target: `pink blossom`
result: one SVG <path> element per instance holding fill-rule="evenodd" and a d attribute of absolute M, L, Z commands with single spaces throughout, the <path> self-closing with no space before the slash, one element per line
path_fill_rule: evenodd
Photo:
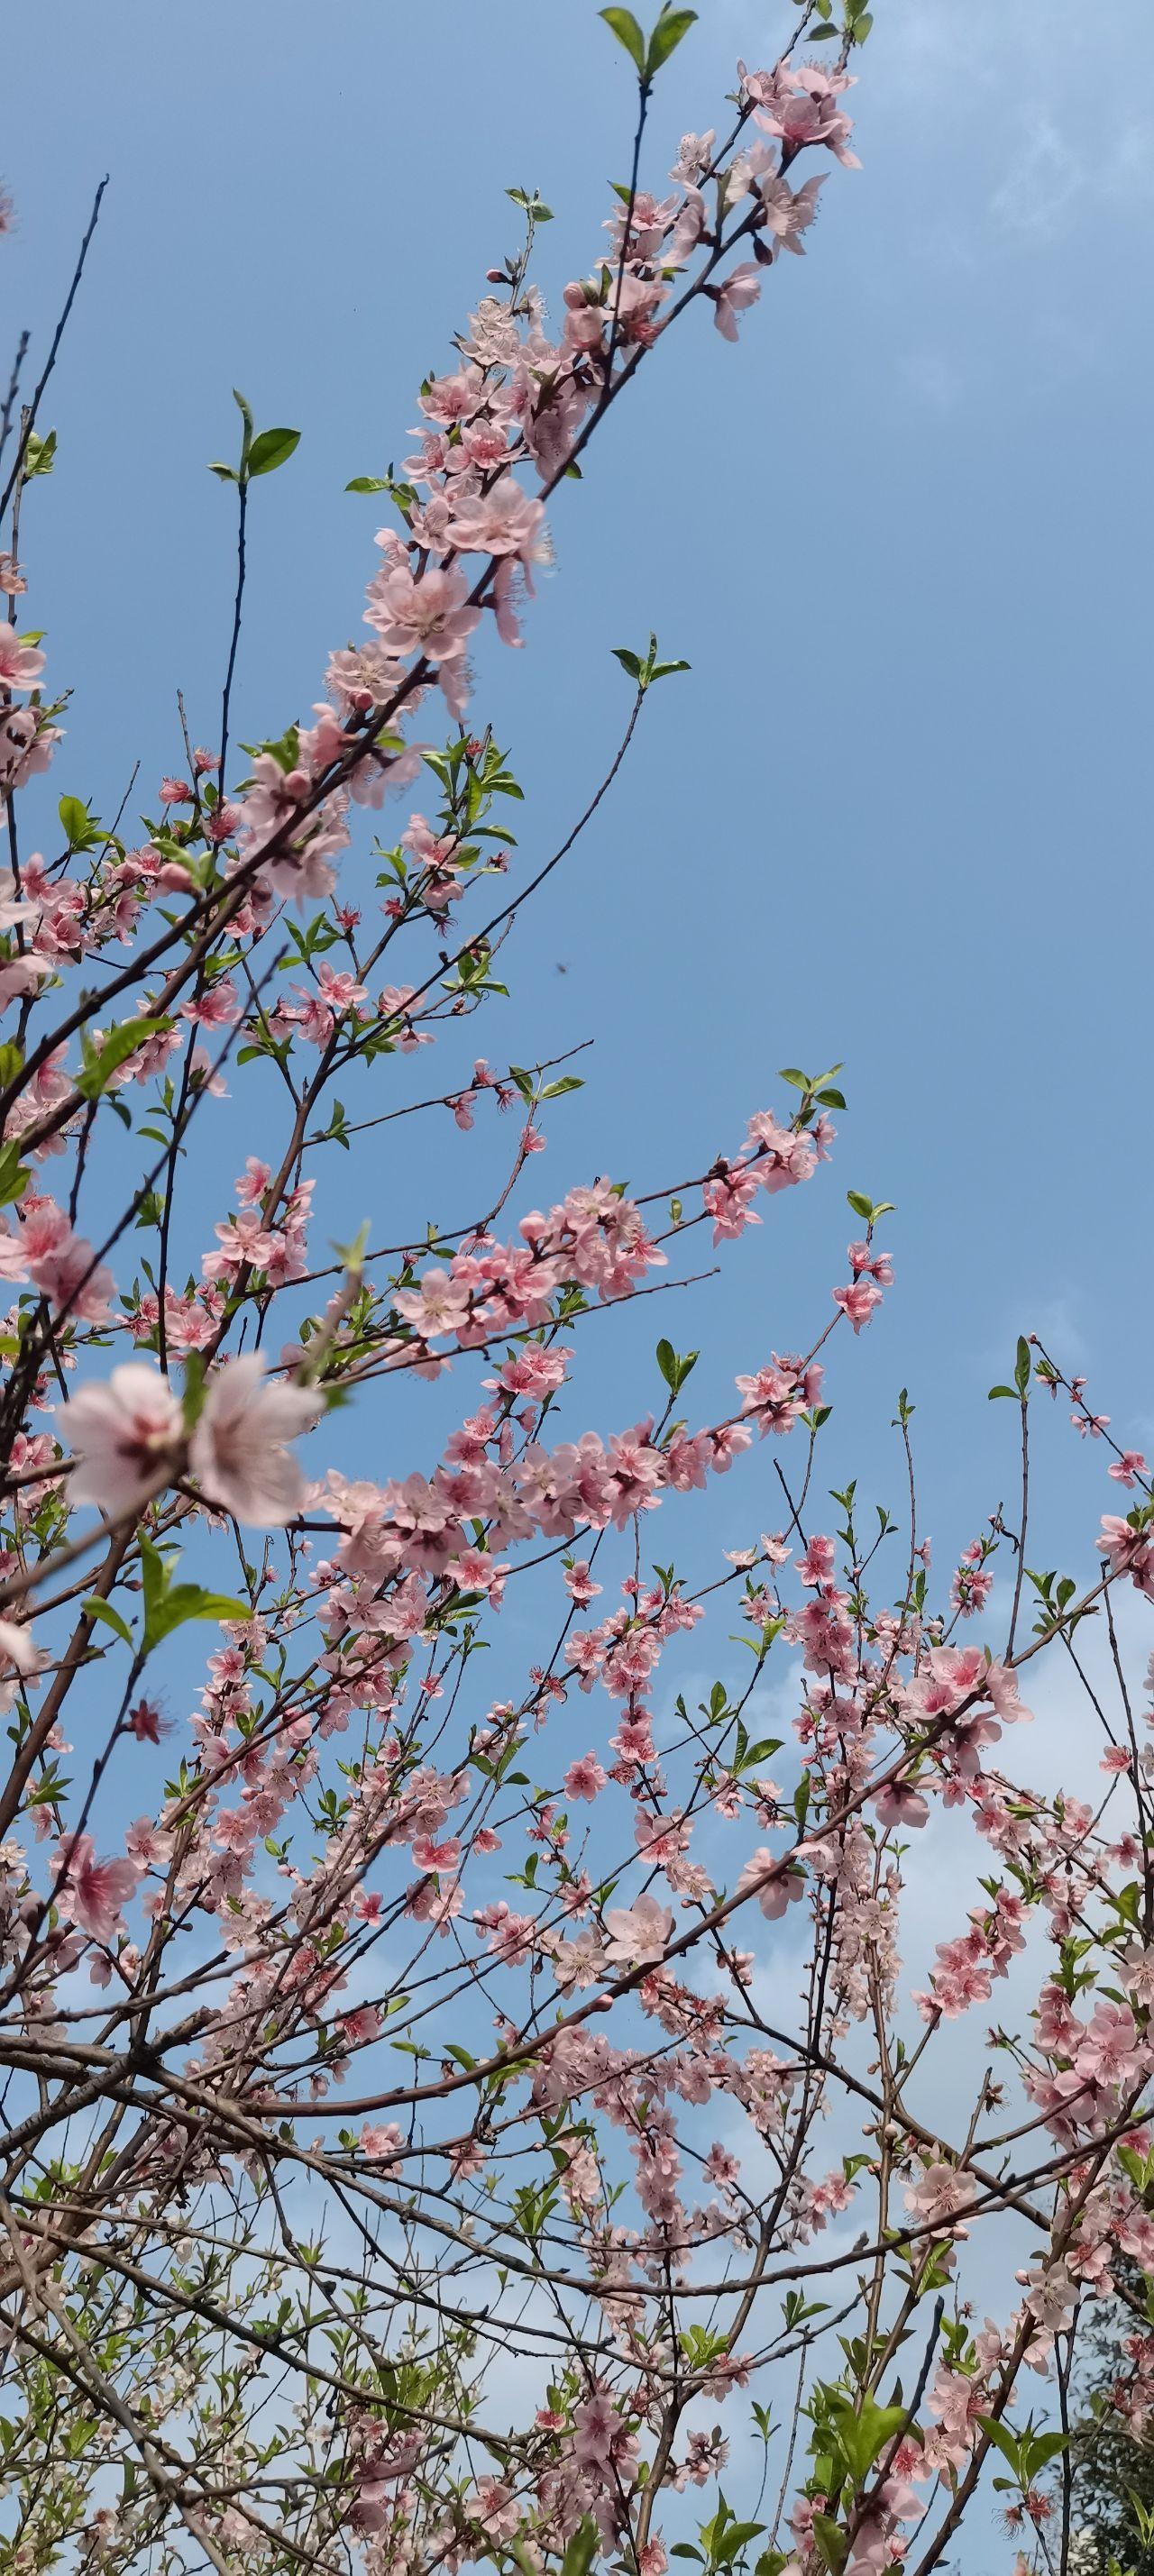
<path fill-rule="evenodd" d="M 660 1906 L 652 1894 L 642 1893 L 631 1908 L 609 1908 L 605 1918 L 610 1937 L 606 1952 L 607 1960 L 620 1967 L 628 1968 L 660 1960 L 672 1933 L 673 1913 Z"/>
<path fill-rule="evenodd" d="M 108 1382 L 89 1382 L 56 1411 L 61 1431 L 79 1461 L 70 1483 L 74 1500 L 98 1504 L 111 1518 L 132 1510 L 164 1482 L 175 1461 L 183 1433 L 183 1415 L 180 1402 L 160 1370 L 146 1360 L 127 1362 L 114 1369 Z"/>
<path fill-rule="evenodd" d="M 928 1820 L 929 1808 L 925 1797 L 909 1780 L 899 1780 L 891 1783 L 878 1794 L 874 1802 L 874 1812 L 883 1827 L 922 1828 Z"/>
<path fill-rule="evenodd" d="M 469 496 L 455 502 L 449 532 L 454 548 L 496 556 L 515 556 L 525 563 L 548 560 L 549 549 L 544 530 L 544 505 L 526 492 L 507 474 L 488 492 Z"/>
<path fill-rule="evenodd" d="M 68 1837 L 59 1847 L 59 1861 L 65 1877 L 57 1900 L 62 1914 L 80 1930 L 107 1944 L 121 1924 L 122 1908 L 139 1884 L 140 1870 L 131 1859 L 96 1861 L 92 1839 L 87 1833 Z"/>
<path fill-rule="evenodd" d="M 905 2204 L 912 2214 L 935 2228 L 950 2221 L 956 2212 L 972 2203 L 977 2192 L 973 2178 L 941 2159 L 935 2159 L 926 2166 L 917 2180 L 905 2189 Z"/>
<path fill-rule="evenodd" d="M 709 290 L 713 298 L 715 327 L 731 342 L 736 342 L 738 335 L 738 317 L 757 301 L 761 292 L 761 280 L 756 264 L 748 262 L 737 265 L 721 288 Z"/>
<path fill-rule="evenodd" d="M 743 1867 L 738 1879 L 736 1892 L 740 1897 L 755 1892 L 761 1912 L 767 1920 L 776 1921 L 783 1917 L 789 1904 L 797 1901 L 804 1895 L 805 1877 L 795 1868 L 786 1866 L 767 1848 L 763 1847 L 754 1853 Z"/>
<path fill-rule="evenodd" d="M 18 1674 L 26 1676 L 37 1668 L 38 1658 L 29 1630 L 0 1617 L 0 1658 L 12 1665 Z"/>
<path fill-rule="evenodd" d="M 12 624 L 8 622 L 0 622 L 0 685 L 8 688 L 31 689 L 36 685 L 45 666 L 46 656 L 35 647 L 21 643 Z"/>
<path fill-rule="evenodd" d="M 428 570 L 419 581 L 407 568 L 379 573 L 370 586 L 366 618 L 378 631 L 385 646 L 396 654 L 418 653 L 436 663 L 458 659 L 464 653 L 467 641 L 479 620 L 480 610 L 467 603 L 467 586 L 462 573 Z"/>
<path fill-rule="evenodd" d="M 775 171 L 763 176 L 758 183 L 764 209 L 766 225 L 783 247 L 799 257 L 805 254 L 801 236 L 811 225 L 818 210 L 817 193 L 825 183 L 824 174 L 807 180 L 797 192 L 792 191 L 785 179 Z"/>
<path fill-rule="evenodd" d="M 573 1763 L 565 1776 L 564 1787 L 568 1798 L 592 1803 L 606 1785 L 607 1775 L 592 1751 Z"/>
<path fill-rule="evenodd" d="M 1132 1488 L 1138 1478 L 1145 1478 L 1147 1471 L 1147 1462 L 1143 1453 L 1127 1449 L 1116 1461 L 1111 1463 L 1107 1471 L 1111 1478 L 1128 1488 Z"/>
<path fill-rule="evenodd" d="M 755 109 L 755 122 L 765 131 L 783 139 L 783 160 L 810 145 L 826 145 L 846 167 L 861 167 L 857 157 L 847 148 L 852 121 L 835 103 L 854 82 L 845 72 L 827 73 L 814 63 L 785 68 L 763 80 L 762 105 Z"/>
<path fill-rule="evenodd" d="M 191 1442 L 190 1463 L 207 1501 L 248 1526 L 282 1526 L 299 1510 L 303 1489 L 302 1473 L 286 1444 L 314 1425 L 324 1408 L 323 1398 L 314 1390 L 278 1381 L 264 1383 L 266 1363 L 260 1354 L 247 1354 L 227 1362 L 209 1381 L 205 1402 Z"/>
<path fill-rule="evenodd" d="M 850 1286 L 835 1289 L 832 1293 L 834 1302 L 851 1322 L 855 1337 L 870 1320 L 874 1310 L 881 1302 L 881 1290 L 868 1279 L 856 1279 Z"/>

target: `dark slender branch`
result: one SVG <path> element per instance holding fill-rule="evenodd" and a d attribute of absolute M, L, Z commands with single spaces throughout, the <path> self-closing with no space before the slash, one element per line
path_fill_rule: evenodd
<path fill-rule="evenodd" d="M 29 346 L 30 335 L 26 328 L 20 335 L 8 387 L 0 413 L 0 455 L 2 455 L 10 434 L 12 414 L 15 406 L 23 363 Z"/>
<path fill-rule="evenodd" d="M 53 370 L 63 336 L 80 283 L 87 255 L 99 216 L 101 201 L 109 180 L 106 173 L 97 188 L 88 225 L 84 235 L 70 287 L 50 347 L 46 362 L 26 412 L 14 463 L 8 481 L 0 498 L 0 519 L 10 501 L 23 467 L 29 439 L 34 427 L 40 402 Z"/>

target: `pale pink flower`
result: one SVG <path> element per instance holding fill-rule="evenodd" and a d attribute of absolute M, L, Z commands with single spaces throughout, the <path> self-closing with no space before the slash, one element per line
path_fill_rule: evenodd
<path fill-rule="evenodd" d="M 602 1587 L 591 1579 L 588 1563 L 582 1560 L 576 1562 L 566 1570 L 564 1578 L 565 1587 L 576 1606 L 587 1606 L 590 1600 L 601 1592 Z"/>
<path fill-rule="evenodd" d="M 761 292 L 761 281 L 756 264 L 747 262 L 738 265 L 720 289 L 710 290 L 715 302 L 714 325 L 731 343 L 738 339 L 738 317 L 757 301 Z"/>
<path fill-rule="evenodd" d="M 96 1860 L 91 1836 L 83 1833 L 66 1838 L 59 1846 L 59 1859 L 66 1875 L 57 1900 L 62 1915 L 97 1940 L 108 1942 L 120 1925 L 123 1907 L 139 1883 L 140 1872 L 133 1860 Z"/>
<path fill-rule="evenodd" d="M 788 1905 L 802 1897 L 805 1885 L 804 1877 L 794 1869 L 784 1869 L 770 1849 L 763 1847 L 753 1854 L 740 1873 L 736 1892 L 740 1897 L 755 1892 L 762 1915 L 772 1921 L 781 1919 Z"/>
<path fill-rule="evenodd" d="M 606 2464 L 610 2459 L 615 2435 L 619 2432 L 621 2420 L 609 2397 L 598 2393 L 574 2409 L 574 2457 L 579 2463 Z"/>
<path fill-rule="evenodd" d="M 12 870 L 0 870 L 0 930 L 6 931 L 17 923 L 34 916 L 38 908 L 36 904 L 20 899 L 16 879 Z M 25 865 L 36 864 L 37 854 L 33 854 L 32 860 Z"/>
<path fill-rule="evenodd" d="M 610 1908 L 604 1917 L 610 1938 L 605 1957 L 613 1964 L 629 1968 L 659 1960 L 672 1933 L 673 1916 L 671 1911 L 661 1907 L 651 1894 L 642 1893 L 631 1908 Z"/>
<path fill-rule="evenodd" d="M 870 1320 L 873 1312 L 882 1301 L 880 1289 L 870 1280 L 858 1278 L 850 1286 L 835 1289 L 832 1293 L 833 1299 L 851 1323 L 855 1337 Z"/>
<path fill-rule="evenodd" d="M 158 1487 L 175 1458 L 184 1425 L 181 1404 L 159 1369 L 145 1359 L 118 1365 L 108 1381 L 84 1384 L 67 1403 L 55 1409 L 60 1429 L 79 1461 L 69 1486 L 73 1501 L 97 1504 L 112 1518 L 137 1507 Z"/>
<path fill-rule="evenodd" d="M 171 1857 L 174 1839 L 172 1833 L 156 1825 L 146 1816 L 141 1816 L 129 1828 L 126 1837 L 126 1850 L 129 1860 L 142 1870 L 161 1866 Z"/>
<path fill-rule="evenodd" d="M 360 2137 L 360 2147 L 362 2154 L 374 2160 L 390 2159 L 400 2151 L 403 2145 L 402 2133 L 397 2124 L 391 2122 L 363 2127 Z"/>
<path fill-rule="evenodd" d="M 252 1352 L 228 1362 L 209 1382 L 205 1403 L 191 1443 L 190 1462 L 207 1500 L 249 1526 L 283 1526 L 299 1508 L 303 1492 L 303 1475 L 286 1444 L 314 1425 L 325 1407 L 317 1391 L 281 1382 L 264 1383 L 266 1363 L 262 1355 Z"/>
<path fill-rule="evenodd" d="M 37 1668 L 38 1656 L 31 1639 L 30 1629 L 0 1618 L 0 1658 L 11 1664 L 20 1675 L 25 1676 Z"/>
<path fill-rule="evenodd" d="M 835 102 L 855 82 L 846 72 L 828 72 L 813 63 L 787 68 L 764 79 L 760 95 L 763 103 L 755 112 L 755 123 L 765 131 L 783 139 L 783 159 L 811 145 L 826 145 L 846 167 L 861 167 L 857 157 L 847 148 L 853 122 Z"/>
<path fill-rule="evenodd" d="M 892 1783 L 880 1792 L 875 1801 L 875 1813 L 880 1824 L 884 1827 L 922 1828 L 928 1820 L 929 1810 L 926 1798 L 911 1781 L 899 1780 Z"/>
<path fill-rule="evenodd" d="M 394 654 L 419 653 L 433 662 L 456 659 L 464 653 L 466 642 L 481 616 L 478 608 L 467 604 L 467 587 L 463 574 L 429 570 L 419 582 L 407 568 L 399 568 L 379 574 L 370 585 L 366 620 L 377 629 L 387 649 Z"/>
<path fill-rule="evenodd" d="M 1135 1450 L 1126 1450 L 1108 1469 L 1109 1477 L 1131 1489 L 1137 1478 L 1146 1476 L 1147 1464 L 1144 1454 Z"/>
<path fill-rule="evenodd" d="M 587 1755 L 576 1760 L 565 1776 L 564 1785 L 567 1797 L 593 1803 L 607 1783 L 607 1774 L 591 1750 Z"/>
<path fill-rule="evenodd" d="M 1043 2257 L 1037 2257 L 1028 2270 L 1016 2275 L 1026 2289 L 1025 2307 L 1045 2332 L 1059 2333 L 1068 2323 L 1077 2299 L 1077 2286 L 1064 2262 L 1053 2262 L 1048 2266 Z"/>
<path fill-rule="evenodd" d="M 904 2196 L 907 2209 L 917 2217 L 935 2227 L 951 2220 L 955 2213 L 973 2202 L 976 2188 L 972 2178 L 940 2158 L 929 2162 L 915 2182 L 906 2187 Z"/>
<path fill-rule="evenodd" d="M 800 236 L 811 225 L 818 210 L 817 193 L 825 183 L 825 174 L 808 179 L 796 193 L 790 189 L 786 180 L 775 171 L 760 179 L 759 187 L 764 207 L 767 226 L 784 248 L 799 256 L 804 255 L 804 246 Z"/>
<path fill-rule="evenodd" d="M 453 546 L 462 551 L 517 557 L 524 563 L 548 560 L 549 548 L 544 529 L 544 504 L 527 493 L 507 474 L 488 492 L 463 497 L 455 506 L 450 531 Z"/>
<path fill-rule="evenodd" d="M 11 622 L 0 622 L 0 685 L 10 688 L 30 689 L 35 686 L 45 666 L 46 655 L 32 646 L 21 643 Z"/>

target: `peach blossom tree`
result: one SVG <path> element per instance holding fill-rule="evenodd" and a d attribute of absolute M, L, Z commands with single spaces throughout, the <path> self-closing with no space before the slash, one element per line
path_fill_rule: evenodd
<path fill-rule="evenodd" d="M 1134 1613 L 1154 1594 L 1154 1512 L 1146 1466 L 1039 1341 L 1022 1339 L 1003 1387 L 1022 1485 L 940 1582 L 923 1531 L 912 1402 L 898 1399 L 894 1509 L 823 1484 L 827 1391 L 892 1282 L 885 1206 L 852 1188 L 846 1265 L 816 1284 L 809 1349 L 735 1351 L 723 1417 L 694 1411 L 693 1366 L 661 1304 L 630 1421 L 590 1428 L 579 1391 L 583 1341 L 613 1307 L 669 1293 L 808 1182 L 829 1191 L 840 1073 L 785 1069 L 770 1105 L 744 1104 L 711 1167 L 630 1185 L 594 1172 L 534 1206 L 533 1159 L 575 1059 L 464 1064 L 461 1023 L 500 1009 L 522 913 L 609 796 L 655 687 L 693 688 L 675 651 L 622 647 L 621 738 L 560 847 L 519 846 L 516 771 L 476 708 L 473 662 L 525 640 L 555 492 L 672 329 L 737 342 L 807 239 L 832 165 L 855 172 L 848 98 L 872 20 L 859 0 L 801 0 L 776 58 L 738 72 L 708 131 L 656 144 L 654 86 L 695 13 L 601 11 L 635 101 L 631 173 L 551 325 L 532 270 L 547 205 L 513 188 L 518 239 L 418 398 L 421 431 L 397 470 L 357 480 L 386 513 L 352 635 L 317 665 L 317 702 L 254 746 L 235 741 L 231 699 L 246 606 L 248 514 L 298 442 L 239 403 L 234 454 L 212 465 L 237 513 L 235 617 L 214 721 L 184 726 L 181 759 L 108 823 L 67 789 L 66 675 L 34 617 L 37 527 L 55 458 L 43 404 L 62 330 L 33 383 L 21 348 L 1 416 L 0 780 L 8 853 L 0 894 L 1 1407 L 0 1676 L 9 1750 L 0 1781 L 0 2303 L 5 2564 L 13 2570 L 522 2571 L 842 2576 L 1004 2562 L 1073 2576 L 1083 2557 L 1067 2440 L 1080 2323 L 1119 2295 L 1133 2318 L 1111 2403 L 1136 2435 L 1154 2406 L 1151 1767 Z M 399 1115 L 496 1128 L 510 1133 L 501 1188 L 397 1242 L 384 1128 Z M 1029 1471 L 1058 1400 L 1107 1474 L 1076 1575 L 1031 1566 Z M 927 1825 L 980 1855 L 982 1900 L 905 1964 L 901 1908 Z M 1053 1666 L 1085 1692 L 1082 1773 L 1061 1791 L 1033 1786 L 1019 1731 Z M 722 1556 L 694 1502 L 747 1451 L 750 1542 Z M 397 1440 L 401 1379 L 440 1383 L 452 1428 Z M 992 2229 L 1005 2289 L 996 2315 L 974 2308 L 970 2266 Z M 970 2111 L 943 2126 L 941 2070 L 969 2034 Z M 501 1613 L 512 1596 L 536 1640 L 526 1662 Z M 996 1576 L 1011 1613 L 990 1637 Z"/>

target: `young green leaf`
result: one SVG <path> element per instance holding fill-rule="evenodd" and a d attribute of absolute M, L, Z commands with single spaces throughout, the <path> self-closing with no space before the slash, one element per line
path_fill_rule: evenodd
<path fill-rule="evenodd" d="M 243 426 L 242 434 L 241 467 L 242 475 L 246 470 L 254 429 L 252 412 L 245 398 L 234 387 L 232 396 L 241 413 Z"/>
<path fill-rule="evenodd" d="M 26 445 L 21 479 L 26 483 L 38 476 L 51 474 L 55 462 L 57 442 L 55 430 L 50 430 L 42 440 L 34 433 L 30 433 Z"/>
<path fill-rule="evenodd" d="M 253 441 L 248 455 L 247 470 L 249 478 L 275 471 L 291 457 L 299 443 L 300 431 L 278 426 L 262 432 Z"/>
<path fill-rule="evenodd" d="M 99 1049 L 90 1052 L 81 1073 L 76 1078 L 76 1090 L 90 1102 L 98 1099 L 118 1069 L 148 1039 L 168 1031 L 173 1023 L 165 1018 L 140 1017 L 115 1027 L 105 1038 Z"/>
<path fill-rule="evenodd" d="M 568 2542 L 561 2565 L 561 2576 L 588 2576 L 597 2552 L 599 2535 L 596 2523 L 591 2516 L 586 2516 Z"/>
<path fill-rule="evenodd" d="M 21 1197 L 30 1177 L 30 1166 L 21 1165 L 17 1140 L 7 1140 L 0 1148 L 0 1207 L 10 1204 Z"/>
<path fill-rule="evenodd" d="M 630 10 L 620 7 L 608 7 L 601 10 L 600 16 L 629 55 L 642 79 L 646 78 L 646 46 L 641 27 Z"/>
<path fill-rule="evenodd" d="M 667 5 L 662 10 L 650 36 L 645 67 L 647 81 L 652 81 L 656 73 L 670 57 L 696 20 L 698 12 L 690 8 L 675 9 Z"/>
<path fill-rule="evenodd" d="M 96 829 L 87 808 L 78 798 L 71 796 L 61 796 L 58 806 L 58 815 L 70 849 L 84 849 L 91 845 L 96 836 Z"/>
<path fill-rule="evenodd" d="M 125 1642 L 131 1646 L 133 1642 L 131 1630 L 122 1615 L 107 1601 L 97 1596 L 91 1596 L 83 1604 L 84 1615 L 91 1620 L 97 1620 L 111 1628 Z"/>
<path fill-rule="evenodd" d="M 172 1582 L 176 1559 L 163 1557 L 153 1542 L 142 1536 L 140 1540 L 141 1570 L 145 1612 L 144 1647 L 146 1654 L 177 1628 L 192 1620 L 243 1620 L 250 1615 L 249 1605 L 232 1597 L 214 1593 L 197 1584 Z"/>

